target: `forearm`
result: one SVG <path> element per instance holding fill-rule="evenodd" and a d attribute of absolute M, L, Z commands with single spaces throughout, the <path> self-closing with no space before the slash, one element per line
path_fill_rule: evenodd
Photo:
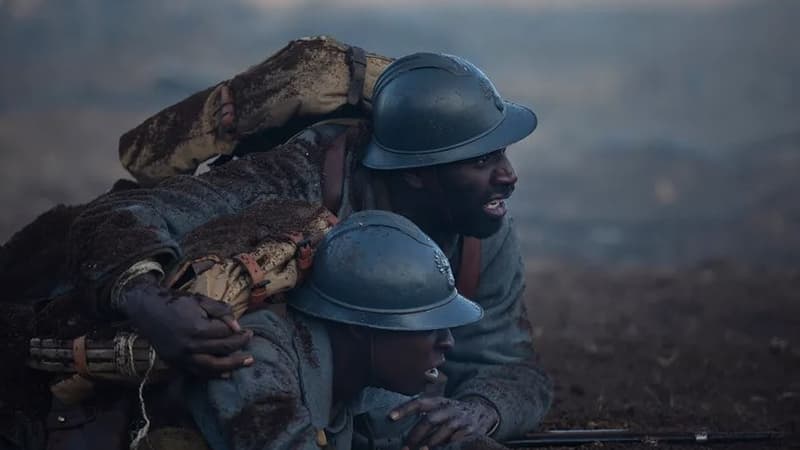
<path fill-rule="evenodd" d="M 493 366 L 471 367 L 475 374 L 462 383 L 450 394 L 453 398 L 466 400 L 476 397 L 482 398 L 496 409 L 500 420 L 491 436 L 499 440 L 519 436 L 537 429 L 548 410 L 552 401 L 552 383 L 545 373 L 533 363 L 521 363 Z"/>
<path fill-rule="evenodd" d="M 535 430 L 548 409 L 552 398 L 552 387 L 549 378 L 537 367 L 530 324 L 524 302 L 524 267 L 512 226 L 510 218 L 498 233 L 482 242 L 482 266 L 479 290 L 476 300 L 484 309 L 485 315 L 478 323 L 453 330 L 456 343 L 455 349 L 449 356 L 444 370 L 448 377 L 447 394 L 454 398 L 481 397 L 493 405 L 499 414 L 500 422 L 493 436 L 501 439 Z"/>
<path fill-rule="evenodd" d="M 108 310 L 107 305 L 114 281 L 126 270 L 139 261 L 150 259 L 159 262 L 166 270 L 184 255 L 180 241 L 188 232 L 217 217 L 236 213 L 261 200 L 272 198 L 305 200 L 311 202 L 319 202 L 319 171 L 316 163 L 303 153 L 277 149 L 275 151 L 231 162 L 217 169 L 197 177 L 181 176 L 168 179 L 156 188 L 132 190 L 103 196 L 92 202 L 73 224 L 69 234 L 71 270 L 82 287 L 88 290 L 84 295 L 95 300 L 92 310 L 103 312 Z M 301 174 L 312 180 L 296 180 Z"/>

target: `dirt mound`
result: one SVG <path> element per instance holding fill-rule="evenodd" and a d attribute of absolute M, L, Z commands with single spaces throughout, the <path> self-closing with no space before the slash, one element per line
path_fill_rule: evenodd
<path fill-rule="evenodd" d="M 635 269 L 613 271 L 567 267 L 539 267 L 530 270 L 526 299 L 537 338 L 536 343 L 544 366 L 556 382 L 556 400 L 544 428 L 628 428 L 633 430 L 698 431 L 703 429 L 722 431 L 769 430 L 798 433 L 800 425 L 800 270 L 762 270 L 715 262 L 676 272 Z M 764 448 L 764 444 L 745 446 L 740 444 L 732 448 Z"/>

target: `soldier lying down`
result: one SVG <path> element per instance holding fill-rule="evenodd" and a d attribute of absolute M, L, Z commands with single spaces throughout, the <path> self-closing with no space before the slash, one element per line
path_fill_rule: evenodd
<path fill-rule="evenodd" d="M 213 449 L 312 448 L 324 447 L 349 450 L 353 444 L 353 416 L 379 406 L 380 396 L 373 393 L 361 400 L 359 395 L 367 387 L 383 388 L 408 395 L 418 394 L 438 378 L 438 369 L 455 342 L 449 328 L 476 322 L 483 314 L 481 307 L 457 294 L 448 260 L 436 244 L 409 220 L 390 212 L 364 211 L 351 216 L 328 233 L 317 250 L 313 269 L 308 280 L 289 294 L 288 310 L 283 314 L 266 308 L 249 313 L 240 318 L 241 325 L 255 332 L 246 350 L 255 358 L 253 364 L 232 373 L 231 377 L 200 382 L 190 388 L 193 414 L 201 431 Z M 450 433 L 441 432 L 429 441 L 435 444 L 464 440 L 477 431 L 469 428 L 454 427 Z"/>

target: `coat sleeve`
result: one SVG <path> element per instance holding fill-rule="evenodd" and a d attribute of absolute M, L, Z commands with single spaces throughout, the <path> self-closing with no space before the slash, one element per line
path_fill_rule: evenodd
<path fill-rule="evenodd" d="M 285 144 L 267 152 L 251 154 L 243 158 L 229 162 L 199 176 L 176 176 L 168 179 L 153 188 L 135 189 L 103 195 L 94 201 L 73 221 L 68 236 L 68 270 L 89 303 L 88 310 L 105 313 L 108 289 L 116 276 L 136 262 L 145 259 L 155 259 L 166 267 L 182 258 L 181 240 L 188 232 L 219 216 L 238 213 L 256 202 L 267 200 L 300 200 L 315 204 L 321 202 L 321 169 L 326 143 L 343 131 L 342 127 L 328 126 L 322 130 L 318 128 L 308 129 Z"/>
<path fill-rule="evenodd" d="M 519 436 L 536 428 L 549 408 L 552 400 L 552 384 L 549 378 L 538 366 L 533 347 L 531 329 L 523 301 L 524 281 L 524 267 L 513 228 L 512 220 L 508 218 L 498 233 L 482 241 L 480 283 L 476 300 L 485 309 L 485 317 L 477 323 L 454 329 L 455 346 L 444 369 L 448 379 L 447 391 L 449 397 L 460 398 L 474 396 L 481 397 L 494 405 L 500 415 L 500 421 L 493 435 L 495 439 L 501 440 Z"/>
<path fill-rule="evenodd" d="M 315 429 L 312 424 L 311 413 L 304 401 L 298 369 L 299 363 L 297 354 L 293 347 L 291 330 L 287 322 L 269 311 L 261 310 L 242 317 L 242 325 L 254 331 L 254 336 L 245 350 L 253 355 L 255 361 L 251 366 L 237 369 L 229 379 L 214 379 L 192 386 L 188 398 L 196 423 L 213 450 L 308 449 L 318 449 Z"/>

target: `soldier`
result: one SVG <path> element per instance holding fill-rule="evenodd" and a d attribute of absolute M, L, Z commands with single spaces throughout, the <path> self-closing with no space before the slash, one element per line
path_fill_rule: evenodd
<path fill-rule="evenodd" d="M 373 100 L 373 132 L 365 136 L 363 125 L 316 124 L 270 152 L 252 154 L 222 165 L 203 175 L 171 177 L 152 189 L 139 189 L 107 195 L 91 203 L 73 223 L 69 237 L 70 255 L 79 288 L 95 312 L 109 318 L 125 317 L 153 344 L 161 358 L 192 373 L 215 376 L 252 364 L 251 354 L 240 351 L 250 338 L 224 304 L 188 295 L 159 286 L 155 277 L 121 287 L 117 280 L 130 280 L 139 271 L 163 272 L 182 257 L 179 241 L 186 233 L 220 215 L 233 214 L 258 201 L 272 198 L 297 199 L 328 206 L 341 219 L 359 210 L 380 209 L 397 212 L 414 222 L 440 246 L 457 270 L 458 285 L 487 312 L 482 321 L 453 331 L 460 344 L 443 368 L 448 380 L 444 394 L 414 399 L 389 412 L 394 420 L 417 415 L 423 417 L 405 437 L 408 447 L 429 446 L 459 436 L 459 430 L 472 429 L 500 440 L 534 430 L 551 404 L 551 382 L 535 364 L 530 329 L 522 301 L 524 268 L 505 203 L 518 179 L 505 154 L 506 147 L 530 134 L 537 125 L 536 115 L 525 107 L 502 100 L 489 79 L 470 62 L 451 55 L 418 53 L 394 61 L 376 82 Z M 336 159 L 335 148 L 345 148 L 343 174 L 330 170 L 329 160 Z"/>
<path fill-rule="evenodd" d="M 482 308 L 457 293 L 449 264 L 437 245 L 412 223 L 399 215 L 382 211 L 365 211 L 351 215 L 325 237 L 317 251 L 314 269 L 306 282 L 289 293 L 288 309 L 284 317 L 264 308 L 241 317 L 241 326 L 254 331 L 254 336 L 244 349 L 255 358 L 253 364 L 236 371 L 228 379 L 213 379 L 195 386 L 190 402 L 201 431 L 213 449 L 316 448 L 352 449 L 353 417 L 358 407 L 357 397 L 363 388 L 370 385 L 409 395 L 417 394 L 438 378 L 438 369 L 455 343 L 449 329 L 475 322 L 482 316 Z M 461 438 L 468 437 L 476 430 L 463 429 Z"/>

